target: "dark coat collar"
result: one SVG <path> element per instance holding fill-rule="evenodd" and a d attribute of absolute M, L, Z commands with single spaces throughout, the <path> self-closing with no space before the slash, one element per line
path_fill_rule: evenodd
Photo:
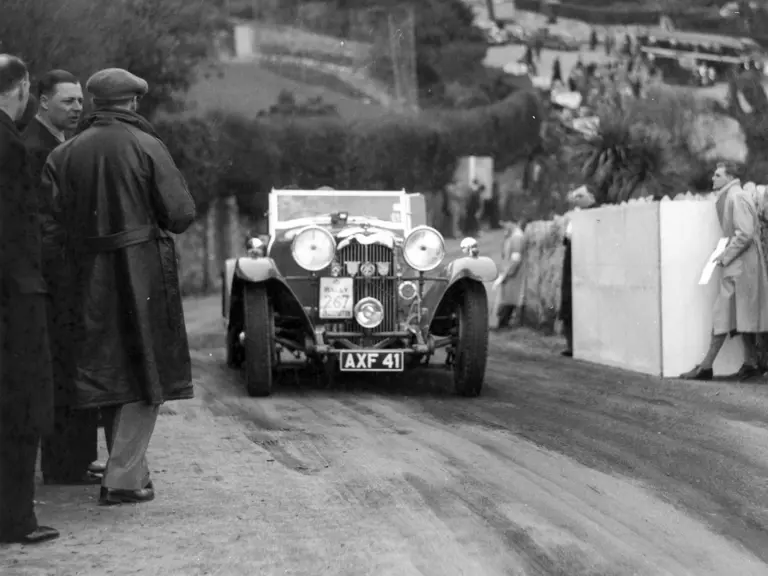
<path fill-rule="evenodd" d="M 0 110 L 0 125 L 8 129 L 15 135 L 20 138 L 20 133 L 15 123 L 8 114 Z"/>

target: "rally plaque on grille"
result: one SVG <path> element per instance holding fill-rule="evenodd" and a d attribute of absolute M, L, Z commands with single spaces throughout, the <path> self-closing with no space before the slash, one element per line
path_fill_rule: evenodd
<path fill-rule="evenodd" d="M 399 372 L 404 370 L 404 353 L 401 351 L 386 351 L 380 350 L 374 351 L 344 350 L 340 352 L 339 366 L 341 371 L 352 372 Z"/>
<path fill-rule="evenodd" d="M 324 319 L 349 319 L 353 317 L 354 296 L 353 291 L 353 279 L 342 277 L 322 277 L 320 281 L 319 316 Z"/>

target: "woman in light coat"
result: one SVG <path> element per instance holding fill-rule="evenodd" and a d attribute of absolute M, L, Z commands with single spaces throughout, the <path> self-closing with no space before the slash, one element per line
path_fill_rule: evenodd
<path fill-rule="evenodd" d="M 526 248 L 525 227 L 528 220 L 524 217 L 515 222 L 501 222 L 505 230 L 505 236 L 502 244 L 501 255 L 502 262 L 500 275 L 494 286 L 497 291 L 497 329 L 507 328 L 515 312 L 522 308 L 524 299 L 526 275 L 526 263 L 525 256 Z"/>

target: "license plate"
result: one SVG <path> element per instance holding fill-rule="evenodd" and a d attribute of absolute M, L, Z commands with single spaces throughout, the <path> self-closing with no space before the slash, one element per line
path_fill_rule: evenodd
<path fill-rule="evenodd" d="M 353 317 L 353 278 L 325 278 L 320 278 L 319 316 L 324 319 L 349 319 Z"/>
<path fill-rule="evenodd" d="M 404 353 L 401 351 L 340 351 L 339 367 L 341 371 L 355 372 L 378 372 L 403 371 L 404 367 Z"/>

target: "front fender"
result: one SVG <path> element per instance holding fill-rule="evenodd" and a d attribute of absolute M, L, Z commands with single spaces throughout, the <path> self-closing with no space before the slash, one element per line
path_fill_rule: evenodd
<path fill-rule="evenodd" d="M 259 258 L 242 257 L 238 258 L 231 258 L 226 260 L 224 270 L 222 274 L 222 315 L 226 320 L 230 317 L 232 302 L 232 295 L 234 291 L 236 281 L 255 282 L 262 282 L 272 278 L 279 277 L 279 273 L 273 260 L 269 258 Z"/>
<path fill-rule="evenodd" d="M 247 282 L 264 282 L 270 279 L 283 279 L 273 259 L 268 257 L 253 258 L 249 257 L 241 257 L 236 260 L 236 264 L 234 272 L 235 277 L 239 278 Z"/>
<path fill-rule="evenodd" d="M 422 317 L 422 328 L 426 328 L 432 325 L 434 319 L 446 313 L 455 295 L 463 282 L 476 282 L 483 283 L 495 281 L 498 277 L 498 269 L 494 261 L 490 258 L 485 256 L 477 257 L 468 256 L 456 259 L 445 266 L 438 277 L 427 290 L 422 300 L 422 306 L 427 312 Z"/>
<path fill-rule="evenodd" d="M 309 333 L 313 334 L 313 324 L 298 298 L 278 269 L 273 259 L 266 257 L 258 258 L 242 257 L 237 259 L 227 260 L 225 272 L 229 281 L 225 290 L 228 297 L 225 301 L 224 308 L 229 326 L 237 325 L 242 322 L 243 312 L 243 293 L 248 284 L 258 284 L 263 283 L 266 287 L 275 312 L 281 316 L 297 318 L 302 322 Z"/>

